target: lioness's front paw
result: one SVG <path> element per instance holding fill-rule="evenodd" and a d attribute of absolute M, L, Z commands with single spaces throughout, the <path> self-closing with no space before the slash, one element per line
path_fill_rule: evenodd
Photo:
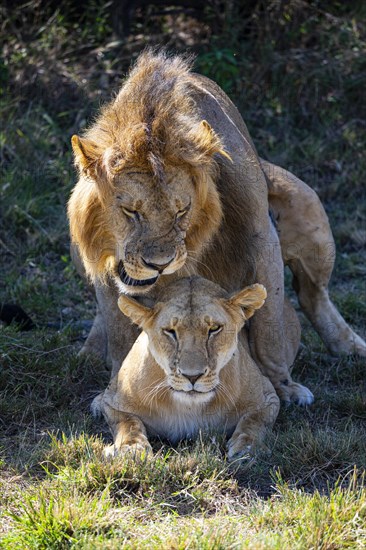
<path fill-rule="evenodd" d="M 276 387 L 277 393 L 281 400 L 287 403 L 294 403 L 303 406 L 312 404 L 314 400 L 314 396 L 310 390 L 304 386 L 300 384 L 291 381 L 287 381 Z"/>
<path fill-rule="evenodd" d="M 129 455 L 135 458 L 140 457 L 145 454 L 152 453 L 152 446 L 148 443 L 144 444 L 140 443 L 136 443 L 131 445 L 123 445 L 118 448 L 115 444 L 105 447 L 103 453 L 106 458 L 113 458 L 117 456 L 124 456 Z"/>
<path fill-rule="evenodd" d="M 229 440 L 227 445 L 228 453 L 228 457 L 229 461 L 237 460 L 238 459 L 249 460 L 253 458 L 252 455 L 253 448 L 252 443 L 249 438 L 246 434 L 242 434 L 238 436 L 233 437 Z"/>

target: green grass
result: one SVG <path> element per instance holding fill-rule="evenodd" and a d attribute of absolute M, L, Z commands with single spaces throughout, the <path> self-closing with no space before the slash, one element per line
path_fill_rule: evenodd
<path fill-rule="evenodd" d="M 20 503 L 14 499 L 10 516 L 11 528 L 1 541 L 4 548 L 162 548 L 305 548 L 362 548 L 366 541 L 366 492 L 356 470 L 350 471 L 332 489 L 328 496 L 317 490 L 311 493 L 289 486 L 277 472 L 273 479 L 274 493 L 269 499 L 263 500 L 249 489 L 241 488 L 231 471 L 214 458 L 214 450 L 209 448 L 160 453 L 155 457 L 137 463 L 131 460 L 117 460 L 112 463 L 101 461 L 101 442 L 83 437 L 71 443 L 74 456 L 70 454 L 70 441 L 63 440 L 63 457 L 58 457 L 63 466 L 52 464 L 53 474 L 47 469 L 47 478 L 23 491 Z M 54 452 L 60 453 L 60 447 L 53 438 Z"/>
<path fill-rule="evenodd" d="M 196 68 L 218 81 L 240 107 L 261 155 L 289 168 L 315 188 L 323 200 L 334 231 L 338 256 L 330 290 L 333 300 L 353 327 L 362 335 L 366 334 L 365 251 L 365 117 L 363 91 L 365 84 L 365 12 L 362 4 L 312 3 L 269 3 L 265 12 L 257 4 L 251 11 L 243 6 L 226 7 L 226 20 L 219 24 L 214 7 L 207 8 L 202 22 L 186 14 L 151 16 L 151 12 L 137 13 L 130 37 L 118 42 L 112 34 L 108 6 L 89 0 L 87 10 L 80 14 L 72 0 L 55 12 L 50 5 L 41 12 L 32 1 L 23 8 L 3 8 L 2 55 L 0 62 L 1 167 L 0 196 L 0 302 L 18 302 L 40 326 L 36 331 L 20 333 L 15 327 L 0 327 L 0 548 L 175 548 L 337 549 L 366 547 L 366 502 L 364 475 L 366 464 L 366 408 L 364 362 L 357 357 L 331 358 L 303 315 L 303 347 L 294 367 L 294 378 L 310 387 L 317 399 L 312 407 L 282 409 L 274 430 L 252 464 L 227 464 L 223 439 L 204 436 L 197 442 L 183 442 L 174 449 L 161 441 L 153 441 L 154 454 L 136 462 L 129 458 L 104 461 L 101 450 L 111 440 L 106 424 L 89 416 L 90 401 L 109 379 L 103 364 L 76 356 L 87 334 L 74 321 L 93 318 L 94 296 L 78 277 L 69 257 L 65 204 L 76 178 L 72 165 L 70 136 L 84 127 L 104 101 L 116 90 L 131 61 L 146 44 L 166 43 L 179 50 L 189 47 L 198 54 Z M 60 325 L 58 330 L 46 326 L 50 322 Z"/>

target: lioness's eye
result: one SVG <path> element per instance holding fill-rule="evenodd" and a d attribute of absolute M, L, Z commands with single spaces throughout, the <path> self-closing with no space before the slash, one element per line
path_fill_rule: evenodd
<path fill-rule="evenodd" d="M 219 333 L 222 329 L 223 328 L 222 326 L 218 324 L 213 324 L 209 329 L 209 335 L 211 335 Z"/>
<path fill-rule="evenodd" d="M 122 211 L 123 211 L 125 215 L 132 219 L 138 219 L 138 212 L 134 210 L 129 209 L 125 207 L 122 207 Z"/>
<path fill-rule="evenodd" d="M 176 331 L 173 329 L 163 329 L 163 333 L 171 338 L 175 340 L 177 340 L 177 338 Z"/>

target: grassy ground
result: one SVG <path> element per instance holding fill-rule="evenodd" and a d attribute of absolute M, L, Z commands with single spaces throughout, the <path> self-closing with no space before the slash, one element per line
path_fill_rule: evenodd
<path fill-rule="evenodd" d="M 365 157 L 366 129 L 363 91 L 366 84 L 365 45 L 365 10 L 363 5 L 301 2 L 269 3 L 265 13 L 258 2 L 250 13 L 228 4 L 224 18 L 218 23 L 214 8 L 207 8 L 202 21 L 186 15 L 154 15 L 153 8 L 137 13 L 130 36 L 122 41 L 113 36 L 108 10 L 89 0 L 86 11 L 76 13 L 70 1 L 56 11 L 31 2 L 21 9 L 3 9 L 3 56 L 0 61 L 2 179 L 0 185 L 0 302 L 18 302 L 40 326 L 35 332 L 18 332 L 15 327 L 0 327 L 0 548 L 290 548 L 364 548 L 366 544 L 366 494 L 363 474 L 366 464 L 366 407 L 364 362 L 357 358 L 330 358 L 303 317 L 303 347 L 294 369 L 294 377 L 315 392 L 315 404 L 305 410 L 294 407 L 282 410 L 274 431 L 252 465 L 227 464 L 221 438 L 182 443 L 177 449 L 154 441 L 155 456 L 137 463 L 120 459 L 108 464 L 102 460 L 102 448 L 110 438 L 105 425 L 90 418 L 89 403 L 109 378 L 103 365 L 76 357 L 86 332 L 74 325 L 76 320 L 93 318 L 94 298 L 77 276 L 69 258 L 65 203 L 75 180 L 69 144 L 71 134 L 81 129 L 119 84 L 129 64 L 145 44 L 165 43 L 179 50 L 188 48 L 197 53 L 197 69 L 218 81 L 238 104 L 262 155 L 294 171 L 318 191 L 326 207 L 336 237 L 338 257 L 331 288 L 332 297 L 348 321 L 365 337 L 366 326 L 365 285 Z M 60 330 L 46 327 L 48 322 L 59 323 Z"/>

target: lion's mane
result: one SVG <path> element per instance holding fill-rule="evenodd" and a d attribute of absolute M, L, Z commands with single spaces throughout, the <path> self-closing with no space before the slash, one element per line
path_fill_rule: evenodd
<path fill-rule="evenodd" d="M 154 180 L 163 181 L 165 169 L 169 167 L 180 167 L 190 173 L 198 191 L 200 218 L 193 221 L 187 234 L 186 243 L 188 250 L 201 251 L 219 227 L 222 219 L 222 209 L 219 195 L 214 182 L 217 167 L 213 154 L 218 153 L 227 156 L 220 138 L 200 117 L 192 97 L 190 78 L 191 62 L 180 57 L 170 57 L 164 52 L 156 53 L 148 51 L 141 55 L 115 99 L 104 107 L 95 122 L 82 138 L 73 137 L 73 147 L 80 176 L 69 202 L 68 210 L 72 240 L 77 246 L 88 275 L 93 279 L 98 278 L 103 279 L 108 272 L 113 270 L 114 263 L 115 239 L 109 225 L 105 206 L 109 195 L 113 190 L 114 177 L 123 170 L 141 170 L 149 172 Z"/>

